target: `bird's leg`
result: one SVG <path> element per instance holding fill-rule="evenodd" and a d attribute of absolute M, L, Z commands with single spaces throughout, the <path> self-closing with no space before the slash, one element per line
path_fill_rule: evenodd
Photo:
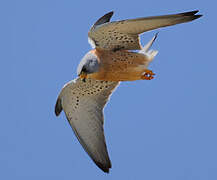
<path fill-rule="evenodd" d="M 151 71 L 152 70 L 145 69 L 144 73 L 141 77 L 142 80 L 150 80 L 154 78 L 153 76 L 156 74 Z"/>

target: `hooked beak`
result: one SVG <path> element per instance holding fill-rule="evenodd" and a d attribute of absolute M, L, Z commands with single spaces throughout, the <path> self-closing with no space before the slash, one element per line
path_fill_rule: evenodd
<path fill-rule="evenodd" d="M 85 82 L 87 77 L 87 74 L 86 73 L 82 71 L 79 75 L 79 76 L 83 82 Z"/>

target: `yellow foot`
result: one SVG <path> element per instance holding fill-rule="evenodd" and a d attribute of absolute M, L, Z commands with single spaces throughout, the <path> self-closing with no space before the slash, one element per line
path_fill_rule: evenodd
<path fill-rule="evenodd" d="M 146 80 L 150 80 L 154 78 L 153 76 L 156 74 L 154 73 L 150 70 L 146 69 L 144 72 L 144 73 L 141 78 L 141 79 Z"/>

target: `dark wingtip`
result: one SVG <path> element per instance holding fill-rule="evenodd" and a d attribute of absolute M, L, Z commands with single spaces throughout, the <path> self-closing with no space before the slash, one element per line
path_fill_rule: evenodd
<path fill-rule="evenodd" d="M 192 15 L 194 16 L 189 16 L 188 19 L 188 21 L 192 21 L 197 19 L 203 16 L 201 15 Z"/>
<path fill-rule="evenodd" d="M 107 15 L 112 16 L 114 13 L 114 11 L 111 11 L 106 14 Z"/>
<path fill-rule="evenodd" d="M 199 12 L 199 10 L 190 11 L 193 12 L 191 13 L 195 14 Z"/>
<path fill-rule="evenodd" d="M 203 16 L 204 15 L 196 15 L 194 16 L 196 20 L 197 19 Z"/>
<path fill-rule="evenodd" d="M 114 13 L 114 11 L 112 11 L 108 13 L 103 16 L 96 21 L 93 26 L 95 27 L 95 26 L 103 24 L 110 21 L 110 20 Z"/>
<path fill-rule="evenodd" d="M 96 164 L 103 172 L 108 173 L 109 173 L 109 171 L 111 167 L 110 161 L 108 165 L 106 163 L 106 165 L 99 162 L 95 162 Z"/>
<path fill-rule="evenodd" d="M 102 17 L 105 17 L 106 16 L 111 18 L 113 16 L 114 12 L 115 11 L 111 11 L 107 13 Z"/>
<path fill-rule="evenodd" d="M 199 10 L 193 10 L 195 11 L 190 11 L 178 14 L 178 15 L 185 16 L 192 16 L 199 12 Z"/>
<path fill-rule="evenodd" d="M 200 15 L 200 14 L 198 15 L 197 13 L 199 12 L 199 10 L 189 11 L 189 12 L 184 12 L 184 13 L 181 13 L 183 16 L 192 16 L 192 17 L 195 17 L 195 19 L 200 18 L 203 15 Z M 196 15 L 197 14 L 197 15 Z"/>
<path fill-rule="evenodd" d="M 181 18 L 183 18 L 183 22 L 187 22 L 192 21 L 201 17 L 203 16 L 199 14 L 196 14 L 200 11 L 198 10 L 194 10 L 196 11 L 191 11 L 178 14 L 177 15 Z"/>
<path fill-rule="evenodd" d="M 55 109 L 55 115 L 58 116 L 59 116 L 62 110 L 61 99 L 58 98 L 56 102 Z"/>

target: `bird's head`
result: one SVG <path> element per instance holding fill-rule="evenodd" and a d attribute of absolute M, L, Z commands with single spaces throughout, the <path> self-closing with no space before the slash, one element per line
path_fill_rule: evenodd
<path fill-rule="evenodd" d="M 91 74 L 97 72 L 99 68 L 99 64 L 97 58 L 97 57 L 94 53 L 90 51 L 90 52 L 87 53 L 82 59 L 79 65 L 78 64 L 77 73 L 78 75 L 84 82 L 88 74 Z"/>

